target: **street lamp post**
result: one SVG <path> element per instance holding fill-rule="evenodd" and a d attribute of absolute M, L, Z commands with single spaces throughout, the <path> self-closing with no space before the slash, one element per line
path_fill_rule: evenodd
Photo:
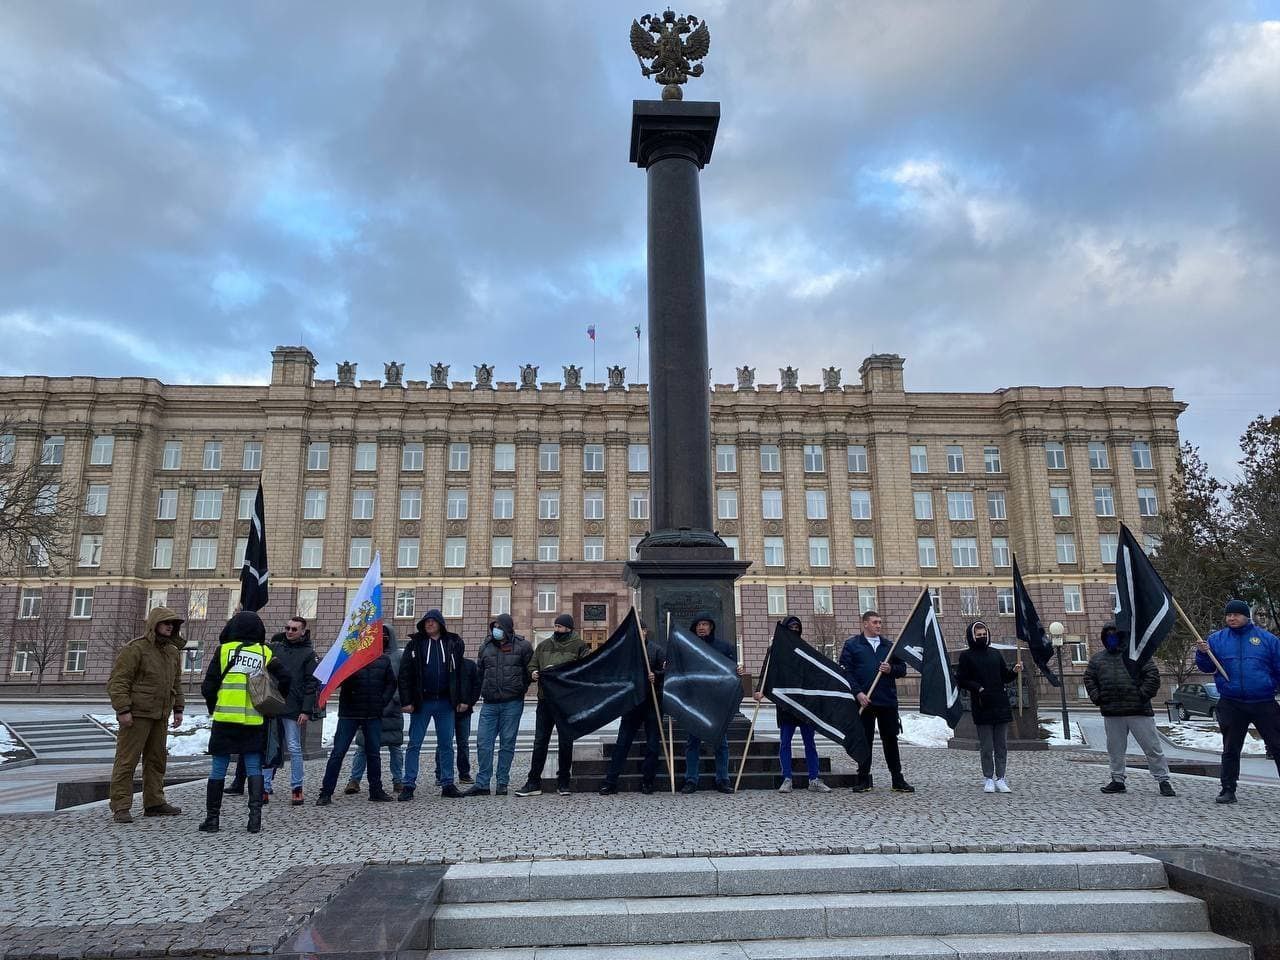
<path fill-rule="evenodd" d="M 1055 621 L 1048 626 L 1052 644 L 1056 650 L 1057 658 L 1061 702 L 1063 738 L 1070 743 L 1072 738 L 1070 732 L 1066 693 L 1066 681 L 1063 664 L 1063 640 L 1065 632 L 1065 627 L 1061 622 Z"/>

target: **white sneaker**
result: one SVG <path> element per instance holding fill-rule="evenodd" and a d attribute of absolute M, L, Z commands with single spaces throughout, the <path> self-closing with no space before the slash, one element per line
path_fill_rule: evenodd
<path fill-rule="evenodd" d="M 808 790 L 811 792 L 825 793 L 830 792 L 831 788 L 821 781 L 821 779 L 816 778 L 808 782 Z"/>
<path fill-rule="evenodd" d="M 985 793 L 996 793 L 996 785 L 993 779 L 989 778 L 985 780 L 983 791 Z"/>
<path fill-rule="evenodd" d="M 778 792 L 783 793 L 788 793 L 792 792 L 793 788 L 792 780 L 789 778 L 785 778 L 778 789 Z"/>
<path fill-rule="evenodd" d="M 994 786 L 996 792 L 1001 793 L 1012 793 L 1011 789 L 1003 777 L 996 780 Z"/>

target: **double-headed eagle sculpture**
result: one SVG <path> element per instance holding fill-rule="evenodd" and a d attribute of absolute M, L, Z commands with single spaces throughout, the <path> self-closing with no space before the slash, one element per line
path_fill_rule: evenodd
<path fill-rule="evenodd" d="M 702 76 L 704 65 L 691 63 L 705 57 L 709 50 L 710 34 L 705 22 L 694 16 L 678 16 L 669 8 L 662 14 L 643 15 L 638 21 L 634 20 L 630 29 L 630 43 L 641 65 L 643 76 L 650 77 L 663 86 L 662 100 L 682 100 L 681 85 L 687 82 L 688 78 Z"/>

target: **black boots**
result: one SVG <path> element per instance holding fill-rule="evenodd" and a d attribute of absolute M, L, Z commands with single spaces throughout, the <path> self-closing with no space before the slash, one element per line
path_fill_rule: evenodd
<path fill-rule="evenodd" d="M 261 831 L 262 810 L 264 795 L 264 779 L 262 775 L 247 777 L 247 784 L 249 814 L 247 827 L 248 832 L 256 834 Z"/>
<path fill-rule="evenodd" d="M 856 793 L 867 792 L 872 789 L 872 775 L 868 771 L 867 773 L 856 773 L 851 790 Z"/>
<path fill-rule="evenodd" d="M 206 785 L 206 819 L 197 827 L 201 832 L 212 833 L 218 832 L 220 828 L 219 823 L 221 803 L 224 792 L 225 781 L 221 779 L 209 779 Z"/>

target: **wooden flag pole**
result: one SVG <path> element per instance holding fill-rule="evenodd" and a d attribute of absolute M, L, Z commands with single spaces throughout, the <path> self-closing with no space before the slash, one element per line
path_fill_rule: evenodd
<path fill-rule="evenodd" d="M 748 734 L 734 785 L 734 793 L 738 790 L 743 773 L 759 712 L 762 701 L 756 700 L 755 707 Z M 771 656 L 771 646 L 763 662 L 760 681 L 763 688 Z"/>
<path fill-rule="evenodd" d="M 668 757 L 671 791 L 674 796 L 676 789 L 674 773 L 674 732 L 673 719 L 668 715 L 668 736 L 667 741 L 670 745 Z M 668 609 L 666 617 L 666 649 L 670 651 L 671 622 L 672 614 Z M 658 720 L 661 729 L 661 715 Z"/>
<path fill-rule="evenodd" d="M 1198 640 L 1202 639 L 1205 635 L 1198 630 L 1181 607 L 1177 600 L 1170 595 L 1173 604 L 1177 612 L 1186 626 Z M 1207 655 L 1214 664 L 1216 671 L 1222 674 L 1223 678 L 1229 682 L 1231 679 L 1210 648 Z"/>
<path fill-rule="evenodd" d="M 666 737 L 664 736 L 660 706 L 657 698 L 655 685 L 652 680 L 648 680 L 652 700 L 654 708 L 658 731 L 663 751 L 663 756 L 667 763 L 674 793 L 674 773 L 672 756 L 668 748 Z M 652 675 L 652 669 L 647 650 L 647 642 L 642 632 L 642 648 L 646 665 L 647 677 Z"/>
<path fill-rule="evenodd" d="M 1015 671 L 1018 688 L 1018 708 L 1020 717 L 1024 712 L 1024 695 L 1022 671 Z M 1021 666 L 1021 644 L 1015 644 L 1016 654 L 1016 663 Z"/>
<path fill-rule="evenodd" d="M 873 693 L 881 678 L 884 674 L 878 671 L 866 693 L 869 702 Z M 883 662 L 887 663 L 892 656 L 901 638 L 901 632 L 891 645 L 890 649 Z M 912 615 L 920 602 L 928 592 L 928 587 L 926 586 L 912 609 Z M 860 706 L 859 711 L 860 716 L 865 711 L 866 706 Z"/>

